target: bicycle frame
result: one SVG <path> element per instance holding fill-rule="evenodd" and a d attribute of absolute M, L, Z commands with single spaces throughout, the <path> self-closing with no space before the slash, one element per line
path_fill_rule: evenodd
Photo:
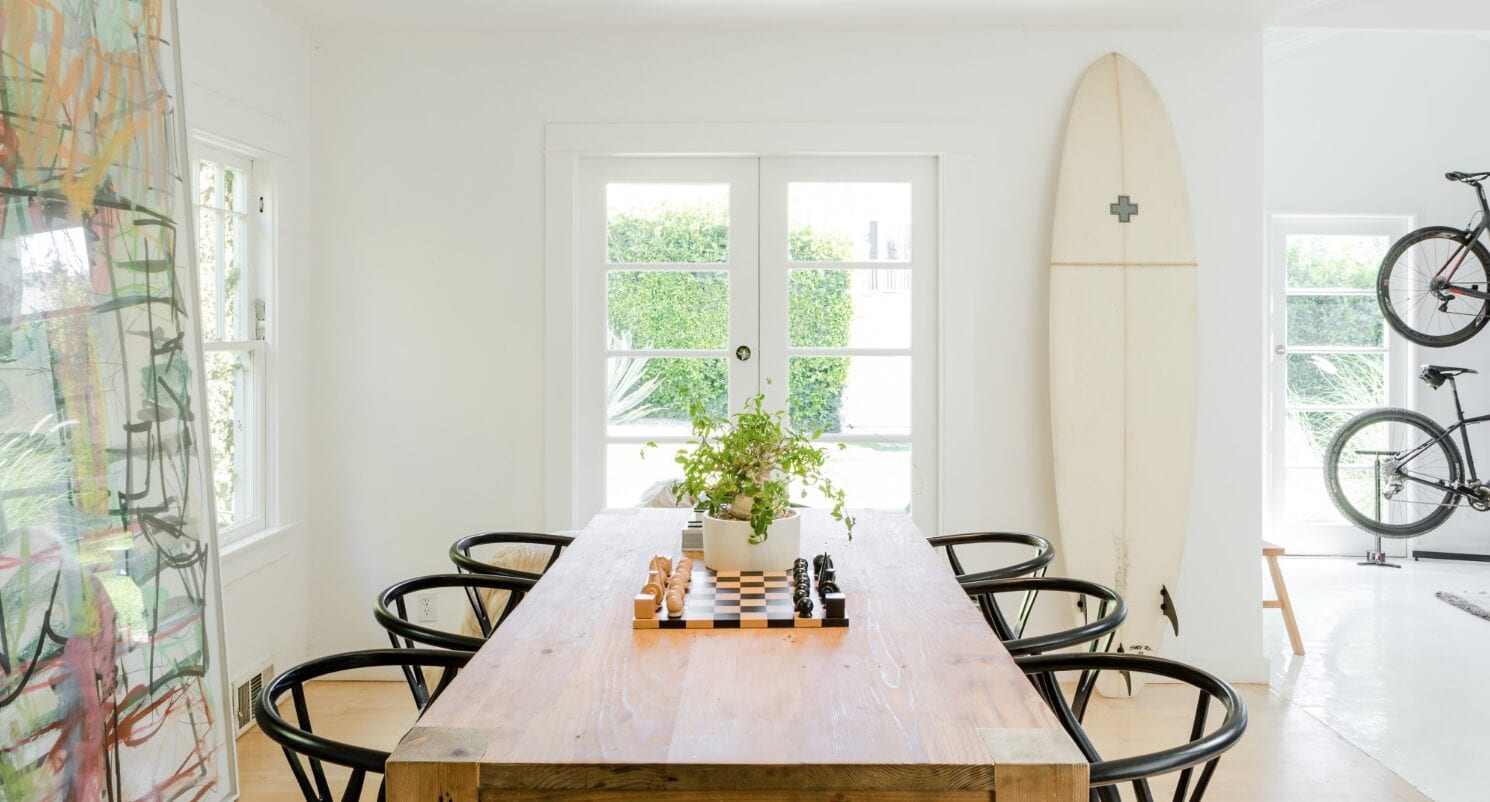
<path fill-rule="evenodd" d="M 1432 446 L 1447 438 L 1452 438 L 1455 432 L 1460 433 L 1467 472 L 1467 476 L 1460 478 L 1460 486 L 1453 486 L 1441 481 L 1426 479 L 1401 471 L 1403 478 L 1416 483 L 1431 486 L 1461 496 L 1471 495 L 1463 486 L 1478 483 L 1477 470 L 1468 433 L 1468 427 L 1481 423 L 1490 422 L 1490 415 L 1483 415 L 1466 419 L 1457 388 L 1457 383 L 1453 377 L 1448 377 L 1454 399 L 1457 422 L 1448 428 L 1438 437 L 1428 440 L 1399 456 L 1398 465 L 1406 463 Z"/>
<path fill-rule="evenodd" d="M 1490 300 L 1490 291 L 1457 285 L 1453 283 L 1453 276 L 1469 256 L 1474 245 L 1490 226 L 1490 204 L 1483 186 L 1476 181 L 1470 184 L 1475 190 L 1483 212 L 1478 225 L 1472 229 L 1465 229 L 1466 241 L 1444 264 L 1433 277 L 1443 282 L 1440 288 L 1444 293 L 1486 300 Z"/>

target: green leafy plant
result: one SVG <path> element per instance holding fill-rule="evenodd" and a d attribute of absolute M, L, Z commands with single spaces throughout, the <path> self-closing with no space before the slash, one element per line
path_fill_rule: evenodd
<path fill-rule="evenodd" d="M 845 493 L 823 472 L 828 454 L 813 443 L 821 434 L 821 429 L 807 435 L 788 426 L 785 411 L 766 411 L 763 395 L 758 395 L 746 402 L 744 410 L 730 417 L 710 416 L 701 404 L 691 406 L 693 450 L 679 450 L 675 461 L 683 468 L 684 478 L 673 486 L 675 496 L 697 498 L 712 517 L 749 520 L 752 530 L 750 543 L 765 542 L 770 522 L 788 513 L 791 482 L 800 482 L 804 498 L 812 486 L 833 504 L 831 515 L 846 525 L 851 539 L 855 520 L 846 513 Z"/>
<path fill-rule="evenodd" d="M 607 418 L 612 425 L 630 423 L 644 418 L 655 411 L 657 407 L 647 402 L 659 383 L 656 377 L 647 379 L 644 375 L 650 359 L 635 357 L 614 357 L 611 361 L 606 390 Z M 609 336 L 609 346 L 611 350 L 629 351 L 633 347 L 629 334 L 610 331 Z"/>

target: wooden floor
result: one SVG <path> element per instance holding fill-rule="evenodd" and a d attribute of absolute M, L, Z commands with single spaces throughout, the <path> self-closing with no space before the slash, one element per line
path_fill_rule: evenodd
<path fill-rule="evenodd" d="M 1420 800 L 1428 799 L 1364 753 L 1343 740 L 1313 717 L 1260 685 L 1240 687 L 1248 706 L 1250 725 L 1244 740 L 1222 760 L 1206 802 L 1246 802 Z M 390 682 L 320 682 L 307 686 L 312 718 L 319 735 L 377 748 L 390 749 L 412 723 L 412 705 L 406 685 Z M 1149 684 L 1138 700 L 1095 700 L 1088 714 L 1088 730 L 1106 757 L 1118 757 L 1178 744 L 1187 734 L 1194 703 L 1193 691 L 1177 686 Z M 254 728 L 238 739 L 239 768 L 244 802 L 294 802 L 302 799 L 281 750 Z M 1168 798 L 1172 782 L 1155 787 L 1157 798 Z M 330 773 L 333 779 L 333 794 L 340 795 L 342 773 Z M 363 793 L 363 800 L 376 799 L 375 783 Z"/>

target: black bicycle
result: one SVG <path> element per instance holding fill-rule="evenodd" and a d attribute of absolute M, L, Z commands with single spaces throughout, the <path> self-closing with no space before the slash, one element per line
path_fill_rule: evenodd
<path fill-rule="evenodd" d="M 1364 412 L 1346 422 L 1333 437 L 1324 455 L 1327 492 L 1340 512 L 1357 527 L 1386 538 L 1406 538 L 1422 535 L 1445 523 L 1461 500 L 1477 511 L 1490 511 L 1490 490 L 1478 478 L 1468 435 L 1469 426 L 1490 421 L 1490 414 L 1466 419 L 1459 397 L 1456 376 L 1477 373 L 1469 368 L 1428 365 L 1421 370 L 1420 379 L 1436 390 L 1446 382 L 1452 388 L 1458 422 L 1446 429 L 1419 412 L 1387 407 Z M 1463 454 L 1452 436 L 1458 431 L 1462 442 Z"/>
<path fill-rule="evenodd" d="M 1449 172 L 1445 179 L 1473 186 L 1481 206 L 1478 222 L 1465 229 L 1441 226 L 1427 227 L 1411 232 L 1391 246 L 1378 272 L 1377 295 L 1382 313 L 1392 328 L 1410 341 L 1429 347 L 1447 347 L 1473 338 L 1490 320 L 1490 255 L 1479 238 L 1490 226 L 1490 208 L 1482 182 L 1490 178 L 1490 172 L 1471 173 Z"/>

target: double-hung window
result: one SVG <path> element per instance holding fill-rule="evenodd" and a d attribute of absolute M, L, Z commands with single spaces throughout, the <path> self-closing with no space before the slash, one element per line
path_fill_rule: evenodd
<path fill-rule="evenodd" d="M 218 529 L 224 541 L 262 528 L 265 518 L 265 369 L 266 353 L 263 328 L 263 296 L 257 249 L 265 246 L 261 196 L 256 191 L 252 158 L 195 142 L 193 168 L 199 301 L 204 343 L 210 442 Z"/>

